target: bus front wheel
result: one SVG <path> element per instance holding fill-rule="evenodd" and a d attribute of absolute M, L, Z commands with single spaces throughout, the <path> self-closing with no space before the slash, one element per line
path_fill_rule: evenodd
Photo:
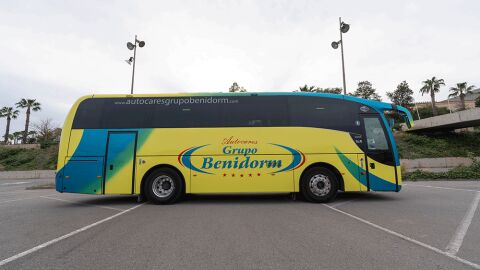
<path fill-rule="evenodd" d="M 305 199 L 311 202 L 319 203 L 323 203 L 328 202 L 334 199 L 338 191 L 339 184 L 336 175 L 330 170 L 326 168 L 322 167 L 316 167 L 318 168 L 313 168 L 304 173 L 301 180 L 301 193 Z"/>
<path fill-rule="evenodd" d="M 158 169 L 151 173 L 146 180 L 146 183 L 144 187 L 144 191 L 147 198 L 150 202 L 157 204 L 170 204 L 175 202 L 179 200 L 183 192 L 183 181 L 181 177 L 174 170 L 167 168 L 161 168 L 163 169 Z"/>

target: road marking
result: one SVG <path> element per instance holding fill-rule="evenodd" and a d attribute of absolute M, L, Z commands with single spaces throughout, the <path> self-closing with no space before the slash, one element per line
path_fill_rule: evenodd
<path fill-rule="evenodd" d="M 79 202 L 68 200 L 58 198 L 54 197 L 44 196 L 40 196 L 38 197 L 48 199 L 61 201 L 70 203 L 74 204 L 85 205 L 92 206 L 96 207 L 101 208 L 118 211 L 123 211 L 123 209 L 115 208 L 114 207 L 102 206 L 91 204 L 90 204 Z"/>
<path fill-rule="evenodd" d="M 134 206 L 116 214 L 86 226 L 54 239 L 34 247 L 30 249 L 0 261 L 0 267 L 7 264 L 18 259 L 33 253 L 44 248 L 82 232 L 101 224 L 113 219 L 135 209 L 143 205 L 143 202 L 142 204 Z"/>
<path fill-rule="evenodd" d="M 26 200 L 30 199 L 39 198 L 37 197 L 31 197 L 27 198 L 15 199 L 10 200 L 0 201 L 0 204 L 11 202 Z"/>
<path fill-rule="evenodd" d="M 36 190 L 25 190 L 7 191 L 0 191 L 0 195 L 7 194 L 17 194 L 30 193 L 51 192 L 50 190 L 44 189 L 38 189 Z M 59 194 L 57 193 L 49 193 L 52 194 Z"/>
<path fill-rule="evenodd" d="M 466 189 L 456 188 L 442 187 L 426 185 L 408 184 L 402 184 L 405 186 L 419 187 L 432 188 L 439 189 L 452 190 L 463 191 L 480 192 L 480 190 Z"/>
<path fill-rule="evenodd" d="M 452 237 L 449 243 L 446 248 L 447 253 L 454 255 L 457 254 L 463 242 L 464 238 L 473 219 L 476 210 L 479 204 L 480 200 L 480 192 L 477 192 L 470 206 L 458 227 L 457 228 L 455 233 Z"/>
<path fill-rule="evenodd" d="M 335 207 L 335 208 L 346 204 L 347 204 L 351 202 L 356 201 L 356 199 L 351 199 L 353 200 L 348 200 L 332 204 L 331 204 L 328 206 Z"/>
<path fill-rule="evenodd" d="M 33 182 L 9 182 L 11 183 L 6 183 L 0 184 L 0 186 L 13 185 L 19 185 L 24 184 L 31 183 Z"/>
<path fill-rule="evenodd" d="M 453 259 L 459 262 L 472 267 L 480 270 L 480 265 L 469 261 L 434 247 L 414 239 L 394 231 L 373 223 L 369 221 L 351 214 L 333 207 L 325 204 L 323 205 L 337 212 L 345 215 L 363 223 L 370 226 L 383 231 L 387 233 L 398 237 L 404 240 L 425 248 L 445 256 Z"/>

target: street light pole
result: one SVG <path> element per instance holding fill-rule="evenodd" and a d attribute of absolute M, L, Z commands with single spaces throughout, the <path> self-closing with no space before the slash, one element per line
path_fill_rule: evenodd
<path fill-rule="evenodd" d="M 343 37 L 341 27 L 342 29 L 342 24 L 341 17 L 339 17 L 339 27 L 340 37 L 341 53 L 342 65 L 343 83 L 344 95 L 346 95 L 346 82 L 345 73 L 344 58 L 343 41 Z"/>
<path fill-rule="evenodd" d="M 131 89 L 131 94 L 133 94 L 134 84 L 135 65 L 136 61 L 136 50 L 137 46 L 136 45 L 137 35 L 135 35 L 135 44 L 134 48 L 133 65 L 132 72 Z M 343 53 L 342 56 L 343 58 Z"/>
<path fill-rule="evenodd" d="M 343 40 L 343 33 L 347 33 L 349 30 L 350 26 L 344 22 L 342 20 L 340 16 L 339 19 L 339 24 L 340 40 L 338 41 L 333 41 L 331 44 L 331 45 L 333 49 L 337 49 L 340 43 L 341 51 L 342 66 L 343 84 L 343 90 L 345 96 L 346 94 L 346 83 L 345 72 L 344 59 Z"/>
<path fill-rule="evenodd" d="M 135 69 L 136 59 L 136 55 L 137 43 L 140 48 L 145 46 L 145 42 L 137 39 L 137 35 L 135 35 L 135 38 L 134 43 L 128 42 L 127 43 L 127 48 L 134 51 L 134 56 L 129 58 L 128 60 L 124 60 L 130 65 L 131 65 L 133 61 L 132 73 L 131 88 L 131 94 L 133 94 L 134 84 Z"/>

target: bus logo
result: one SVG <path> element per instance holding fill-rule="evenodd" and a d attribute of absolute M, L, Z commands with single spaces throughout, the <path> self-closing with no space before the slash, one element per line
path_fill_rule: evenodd
<path fill-rule="evenodd" d="M 199 173 L 214 175 L 216 171 L 227 170 L 236 170 L 249 169 L 267 171 L 268 174 L 274 174 L 282 172 L 294 170 L 302 166 L 305 162 L 305 155 L 300 151 L 281 144 L 270 143 L 268 144 L 287 151 L 291 157 L 291 161 L 287 164 L 284 158 L 279 158 L 278 155 L 256 155 L 259 150 L 255 147 L 239 147 L 228 145 L 222 147 L 222 155 L 197 155 L 196 151 L 212 146 L 208 144 L 188 148 L 182 151 L 178 156 L 178 161 L 181 165 Z M 199 156 L 195 163 L 192 160 L 192 156 Z"/>
<path fill-rule="evenodd" d="M 360 109 L 360 111 L 364 112 L 364 113 L 369 111 L 371 109 L 369 107 L 365 106 L 361 106 Z"/>

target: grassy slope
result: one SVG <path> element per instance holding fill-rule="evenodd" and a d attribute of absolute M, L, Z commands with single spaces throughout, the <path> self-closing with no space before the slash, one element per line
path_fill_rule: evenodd
<path fill-rule="evenodd" d="M 406 159 L 428 158 L 443 157 L 459 157 L 480 156 L 480 133 L 476 132 L 475 133 L 457 134 L 436 134 L 433 136 L 428 136 L 400 133 L 396 134 L 395 137 L 400 155 L 401 158 Z"/>
<path fill-rule="evenodd" d="M 52 146 L 46 149 L 7 149 L 0 147 L 0 171 L 4 170 L 8 171 L 23 170 L 49 170 L 56 169 L 57 158 L 58 152 L 58 146 Z"/>

